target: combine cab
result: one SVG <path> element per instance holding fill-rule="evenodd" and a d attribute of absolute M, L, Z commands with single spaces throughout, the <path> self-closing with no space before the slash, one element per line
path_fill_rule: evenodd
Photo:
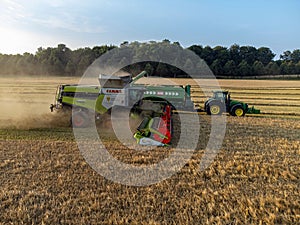
<path fill-rule="evenodd" d="M 213 91 L 213 96 L 206 101 L 204 105 L 204 109 L 207 114 L 212 115 L 220 115 L 225 112 L 228 112 L 230 115 L 235 116 L 244 116 L 246 113 L 251 114 L 259 114 L 260 110 L 256 109 L 253 107 L 249 108 L 248 104 L 243 102 L 231 99 L 229 94 L 228 91 Z"/>

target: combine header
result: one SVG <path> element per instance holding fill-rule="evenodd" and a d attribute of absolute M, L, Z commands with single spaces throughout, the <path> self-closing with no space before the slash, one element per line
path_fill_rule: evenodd
<path fill-rule="evenodd" d="M 137 141 L 138 144 L 142 145 L 163 146 L 167 145 L 171 142 L 172 132 L 171 110 L 171 106 L 168 104 L 161 104 L 162 108 L 162 112 L 160 116 L 156 116 L 148 117 L 150 116 L 145 117 L 140 125 L 137 129 L 137 131 L 134 135 L 134 137 Z"/>

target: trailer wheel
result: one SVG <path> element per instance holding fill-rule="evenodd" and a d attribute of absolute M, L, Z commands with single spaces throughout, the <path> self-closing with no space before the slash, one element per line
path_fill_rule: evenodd
<path fill-rule="evenodd" d="M 232 116 L 236 116 L 240 117 L 245 115 L 245 111 L 241 105 L 236 105 L 235 107 L 234 105 L 230 111 L 230 113 Z"/>
<path fill-rule="evenodd" d="M 89 124 L 89 120 L 88 116 L 85 112 L 81 111 L 77 111 L 79 112 L 74 112 L 72 115 L 71 122 L 73 127 L 78 128 L 83 128 L 88 126 Z"/>

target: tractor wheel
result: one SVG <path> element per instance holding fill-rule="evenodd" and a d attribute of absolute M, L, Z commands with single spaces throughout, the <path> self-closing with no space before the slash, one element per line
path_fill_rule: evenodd
<path fill-rule="evenodd" d="M 245 111 L 241 105 L 235 105 L 237 106 L 233 106 L 230 111 L 230 113 L 232 116 L 236 116 L 240 117 L 245 115 Z"/>
<path fill-rule="evenodd" d="M 222 106 L 218 103 L 216 103 L 212 102 L 214 103 L 209 104 L 208 109 L 208 114 L 211 115 L 221 115 L 223 112 L 224 111 Z"/>
<path fill-rule="evenodd" d="M 72 115 L 71 122 L 73 127 L 78 128 L 83 128 L 88 126 L 89 124 L 89 119 L 87 113 L 86 113 L 82 111 L 77 111 L 79 112 L 74 112 Z"/>

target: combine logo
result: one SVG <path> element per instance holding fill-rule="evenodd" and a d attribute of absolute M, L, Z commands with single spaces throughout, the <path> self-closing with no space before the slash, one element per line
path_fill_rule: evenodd
<path fill-rule="evenodd" d="M 107 88 L 106 93 L 114 93 L 119 94 L 117 93 L 122 93 L 122 90 L 118 89 L 108 89 Z"/>

